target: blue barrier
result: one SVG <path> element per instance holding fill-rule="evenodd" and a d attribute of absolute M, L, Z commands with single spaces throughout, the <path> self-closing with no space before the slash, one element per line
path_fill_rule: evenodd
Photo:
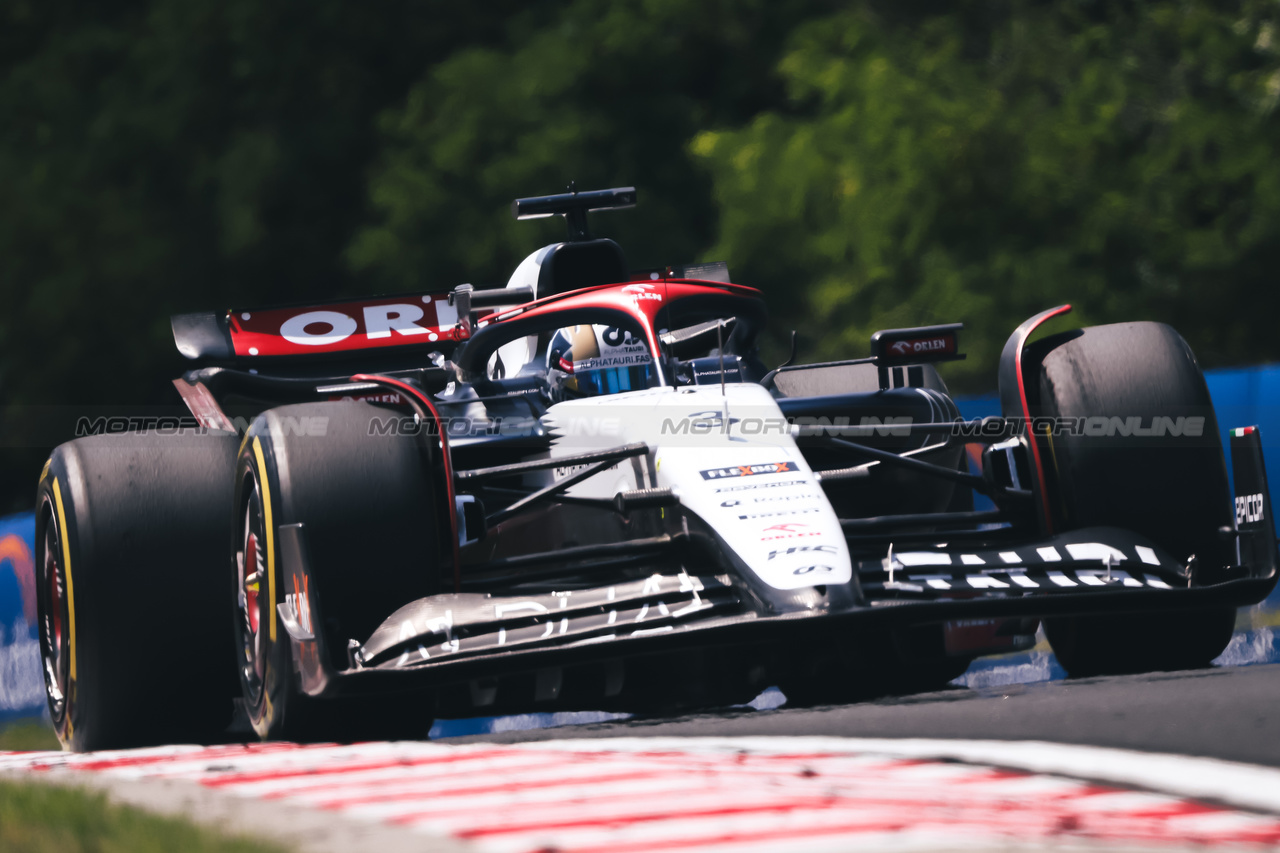
<path fill-rule="evenodd" d="M 25 513 L 0 519 L 0 720 L 37 715 L 44 711 L 44 691 L 36 629 L 35 575 L 33 562 L 35 526 L 33 513 Z"/>

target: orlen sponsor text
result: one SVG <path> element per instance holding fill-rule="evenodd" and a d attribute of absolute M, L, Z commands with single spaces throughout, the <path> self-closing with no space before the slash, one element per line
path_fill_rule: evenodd
<path fill-rule="evenodd" d="M 889 351 L 897 356 L 943 352 L 950 353 L 955 351 L 955 338 L 950 335 L 930 338 L 914 339 L 906 339 L 897 341 L 889 345 Z"/>

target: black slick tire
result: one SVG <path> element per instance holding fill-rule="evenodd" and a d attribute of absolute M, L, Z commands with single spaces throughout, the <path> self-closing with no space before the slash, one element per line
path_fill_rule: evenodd
<path fill-rule="evenodd" d="M 419 438 L 394 430 L 382 433 L 370 424 L 402 420 L 398 413 L 355 401 L 294 405 L 266 411 L 251 424 L 235 464 L 235 521 L 230 565 L 236 657 L 242 695 L 250 723 L 261 739 L 346 741 L 424 737 L 432 724 L 433 708 L 427 696 L 314 698 L 299 691 L 288 634 L 275 613 L 284 585 L 277 532 L 281 525 L 303 523 L 322 626 L 333 670 L 345 670 L 348 639 L 365 640 L 397 607 L 438 591 L 439 543 L 436 496 Z"/>
<path fill-rule="evenodd" d="M 217 432 L 208 434 L 123 434 L 85 437 L 60 446 L 52 453 L 38 484 L 36 510 L 36 553 L 38 628 L 49 709 L 56 734 L 65 749 L 76 751 L 114 749 L 177 742 L 209 743 L 223 740 L 232 718 L 235 677 L 226 639 L 223 590 L 237 435 Z"/>
<path fill-rule="evenodd" d="M 1032 412 L 1051 417 L 1101 419 L 1149 428 L 1161 421 L 1163 434 L 1059 434 L 1047 443 L 1046 473 L 1053 516 L 1060 531 L 1099 525 L 1126 528 L 1150 538 L 1178 560 L 1194 558 L 1205 578 L 1232 561 L 1229 543 L 1218 534 L 1219 528 L 1231 525 L 1229 489 L 1218 427 L 1203 375 L 1188 345 L 1170 326 L 1140 322 L 1086 328 L 1046 338 L 1028 348 L 1028 393 L 1036 398 Z M 1061 664 L 1073 677 L 1206 667 L 1229 643 L 1234 622 L 1234 609 L 1216 608 L 1191 612 L 1044 619 L 1045 631 Z"/>

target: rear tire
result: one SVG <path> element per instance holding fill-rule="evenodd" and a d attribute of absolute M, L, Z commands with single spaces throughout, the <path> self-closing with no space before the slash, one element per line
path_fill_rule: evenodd
<path fill-rule="evenodd" d="M 204 435 L 121 434 L 86 437 L 62 445 L 53 452 L 38 485 L 36 519 L 37 608 L 41 653 L 51 720 L 63 748 L 74 751 L 113 749 L 176 742 L 221 742 L 232 719 L 235 674 L 226 646 L 222 597 L 237 437 L 229 432 Z"/>
<path fill-rule="evenodd" d="M 1234 561 L 1229 544 L 1218 535 L 1218 528 L 1232 525 L 1225 462 L 1213 408 L 1200 368 L 1186 342 L 1170 326 L 1141 322 L 1087 328 L 1046 338 L 1028 348 L 1028 390 L 1039 398 L 1034 413 L 1071 418 L 1141 418 L 1142 426 L 1150 426 L 1155 418 L 1204 418 L 1199 435 L 1127 436 L 1055 435 L 1045 457 L 1050 503 L 1059 530 L 1095 526 L 1114 526 L 1133 530 L 1151 539 L 1176 558 L 1185 561 L 1195 554 L 1203 578 Z M 1073 676 L 1206 667 L 1228 644 L 1234 623 L 1233 608 L 1215 608 L 1193 612 L 1045 618 L 1045 631 L 1062 666 Z"/>
<path fill-rule="evenodd" d="M 309 570 L 323 617 L 322 631 L 334 670 L 345 670 L 348 639 L 365 640 L 396 608 L 437 591 L 439 570 L 436 501 L 417 436 L 377 433 L 370 424 L 399 416 L 365 403 L 339 402 L 296 405 L 266 411 L 253 422 L 236 461 L 236 521 L 231 564 L 236 650 L 242 695 L 251 726 L 262 739 L 354 741 L 424 737 L 431 726 L 433 709 L 427 696 L 313 698 L 298 690 L 289 637 L 279 620 L 271 620 L 284 586 L 276 527 L 302 522 L 310 556 Z"/>

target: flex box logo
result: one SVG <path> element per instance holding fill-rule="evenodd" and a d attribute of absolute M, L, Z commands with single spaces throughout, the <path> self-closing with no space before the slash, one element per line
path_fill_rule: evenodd
<path fill-rule="evenodd" d="M 768 463 L 702 470 L 700 474 L 704 480 L 716 480 L 767 474 L 794 472 L 799 471 L 795 462 L 786 461 L 784 462 Z"/>

